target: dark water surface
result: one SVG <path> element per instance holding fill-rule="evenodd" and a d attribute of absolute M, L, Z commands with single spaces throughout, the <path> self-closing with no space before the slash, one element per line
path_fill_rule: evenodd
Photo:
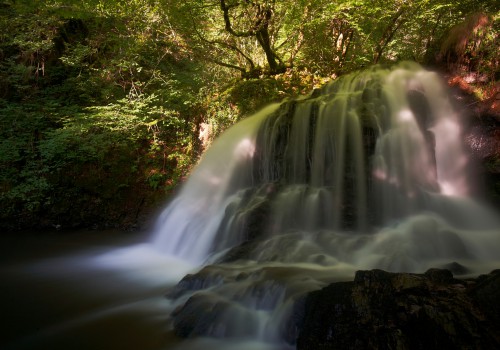
<path fill-rule="evenodd" d="M 147 240 L 144 234 L 137 233 L 131 234 L 112 231 L 95 232 L 54 233 L 9 235 L 0 237 L 0 307 L 1 311 L 0 348 L 5 349 L 163 349 L 173 347 L 176 341 L 169 331 L 167 317 L 174 306 L 164 296 L 169 287 L 175 284 L 190 268 L 184 264 L 159 256 L 146 244 L 141 243 Z"/>

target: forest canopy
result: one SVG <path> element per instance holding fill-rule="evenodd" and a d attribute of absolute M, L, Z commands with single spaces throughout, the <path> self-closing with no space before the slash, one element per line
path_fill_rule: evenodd
<path fill-rule="evenodd" d="M 7 228 L 101 225 L 113 224 L 132 225 L 141 210 L 161 198 L 184 178 L 209 142 L 226 128 L 267 103 L 309 91 L 329 80 L 369 65 L 411 60 L 449 70 L 462 75 L 476 73 L 479 97 L 487 98 L 498 79 L 498 47 L 499 1 L 459 0 L 301 0 L 292 2 L 283 0 L 130 0 L 126 1 L 96 0 L 0 0 L 0 226 Z"/>

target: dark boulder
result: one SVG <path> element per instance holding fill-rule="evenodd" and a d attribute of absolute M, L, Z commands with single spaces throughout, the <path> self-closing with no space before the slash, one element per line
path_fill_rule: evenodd
<path fill-rule="evenodd" d="M 500 319 L 500 270 L 498 269 L 487 275 L 480 276 L 477 283 L 471 290 L 470 295 L 484 312 L 489 320 L 491 320 L 493 325 L 497 325 L 497 336 L 500 336 Z"/>
<path fill-rule="evenodd" d="M 499 319 L 500 293 L 500 273 L 495 273 L 473 280 L 456 280 L 449 270 L 431 269 L 424 274 L 392 273 L 379 270 L 365 271 L 358 271 L 353 282 L 334 283 L 321 290 L 310 293 L 306 299 L 304 320 L 301 325 L 297 342 L 297 349 L 487 349 L 500 349 L 500 324 Z"/>

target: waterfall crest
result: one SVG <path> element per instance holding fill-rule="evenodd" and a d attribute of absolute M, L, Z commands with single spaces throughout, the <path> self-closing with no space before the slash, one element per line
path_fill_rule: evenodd
<path fill-rule="evenodd" d="M 331 83 L 305 97 L 270 106 L 233 127 L 214 143 L 177 197 L 162 214 L 158 224 L 154 243 L 160 250 L 198 262 L 205 261 L 209 255 L 259 237 L 266 237 L 287 232 L 329 230 L 369 233 L 407 216 L 431 210 L 451 221 L 466 221 L 467 209 L 458 215 L 445 208 L 454 205 L 455 198 L 467 196 L 466 155 L 462 148 L 458 118 L 449 101 L 446 90 L 435 73 L 423 70 L 416 64 L 406 63 L 390 69 L 377 68 L 349 75 Z M 470 222 L 478 221 L 470 216 Z"/>
<path fill-rule="evenodd" d="M 182 305 L 172 318 L 177 333 L 184 336 L 209 336 L 217 338 L 258 339 L 273 342 L 286 341 L 293 344 L 295 334 L 290 323 L 290 316 L 300 297 L 333 281 L 351 278 L 355 270 L 379 268 L 390 271 L 422 272 L 431 267 L 441 267 L 451 263 L 463 264 L 472 273 L 484 272 L 498 264 L 500 253 L 500 235 L 498 215 L 468 198 L 467 157 L 463 148 L 459 119 L 438 76 L 413 63 L 405 63 L 389 68 L 377 67 L 343 77 L 303 97 L 272 105 L 234 126 L 213 144 L 176 198 L 165 210 L 159 219 L 153 244 L 159 250 L 205 266 L 196 275 L 187 275 L 170 295 Z"/>

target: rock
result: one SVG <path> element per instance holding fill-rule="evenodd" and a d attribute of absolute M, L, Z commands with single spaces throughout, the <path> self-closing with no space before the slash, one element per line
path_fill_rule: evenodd
<path fill-rule="evenodd" d="M 210 335 L 208 334 L 215 335 L 213 329 L 217 327 L 218 325 L 216 321 L 219 315 L 223 312 L 225 305 L 214 301 L 209 298 L 195 295 L 188 299 L 188 301 L 180 308 L 176 310 L 172 313 L 175 334 L 180 337 L 192 337 Z"/>
<path fill-rule="evenodd" d="M 463 275 L 467 274 L 471 272 L 468 268 L 456 262 L 451 262 L 453 263 L 446 264 L 442 266 L 443 269 L 447 269 L 448 270 L 455 275 Z"/>
<path fill-rule="evenodd" d="M 453 276 L 453 275 L 451 271 L 444 269 L 430 268 L 432 269 L 427 270 L 424 275 L 431 281 L 437 284 L 448 284 L 454 281 Z"/>
<path fill-rule="evenodd" d="M 469 178 L 474 179 L 473 183 L 469 184 L 471 194 L 492 205 L 498 210 L 500 210 L 500 115 L 498 85 L 496 89 L 497 92 L 488 99 L 484 100 L 479 100 L 474 94 L 473 84 L 468 84 L 464 80 L 457 76 L 448 77 L 448 82 L 451 88 L 452 96 L 462 117 L 462 121 L 464 145 L 469 155 Z"/>
<path fill-rule="evenodd" d="M 474 300 L 485 313 L 489 319 L 493 320 L 496 325 L 500 324 L 500 270 L 495 270 L 488 275 L 481 276 L 480 281 L 472 289 L 470 294 Z M 500 329 L 500 328 L 497 328 L 497 333 L 500 333 Z M 500 337 L 500 334 L 496 335 Z"/>
<path fill-rule="evenodd" d="M 455 279 L 449 270 L 437 269 L 430 269 L 425 274 L 391 273 L 379 270 L 365 271 L 358 271 L 353 282 L 344 282 L 334 283 L 321 290 L 310 293 L 305 300 L 304 317 L 299 330 L 296 349 L 489 349 L 500 348 L 500 273 L 496 272 L 482 278 L 466 282 Z"/>
<path fill-rule="evenodd" d="M 224 283 L 224 276 L 216 269 L 212 266 L 207 266 L 194 274 L 189 274 L 182 278 L 177 285 L 167 292 L 166 297 L 174 299 L 179 297 L 187 293 L 196 291 L 215 286 L 219 285 Z"/>

